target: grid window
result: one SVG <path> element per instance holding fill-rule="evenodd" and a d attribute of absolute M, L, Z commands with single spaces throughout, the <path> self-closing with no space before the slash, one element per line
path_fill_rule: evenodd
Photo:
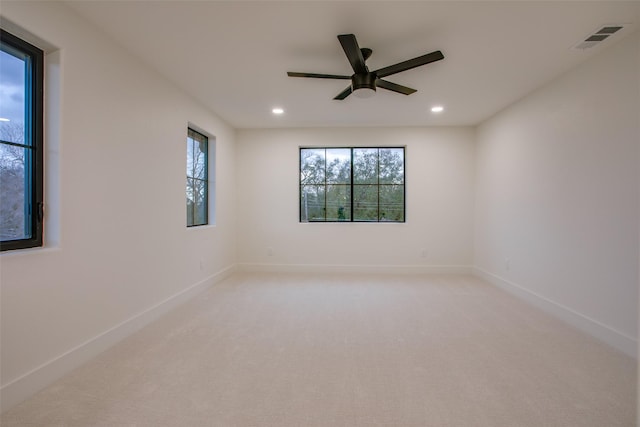
<path fill-rule="evenodd" d="M 300 222 L 405 222 L 405 147 L 365 147 L 363 148 L 300 148 Z"/>
<path fill-rule="evenodd" d="M 0 29 L 0 247 L 1 251 L 42 246 L 43 238 L 43 111 L 43 51 L 6 31 Z"/>
<path fill-rule="evenodd" d="M 186 192 L 187 225 L 188 227 L 208 224 L 208 137 L 191 129 L 188 129 L 187 146 L 187 159 Z"/>

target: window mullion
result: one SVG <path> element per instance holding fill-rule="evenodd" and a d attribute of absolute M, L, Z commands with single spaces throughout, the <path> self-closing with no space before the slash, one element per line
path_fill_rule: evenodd
<path fill-rule="evenodd" d="M 0 144 L 2 144 L 16 147 L 29 149 L 33 149 L 33 147 L 29 145 L 25 144 L 17 143 L 9 141 L 1 140 L 0 139 Z"/>
<path fill-rule="evenodd" d="M 377 219 L 379 223 L 380 221 L 380 150 L 378 147 L 377 151 L 376 162 L 376 180 L 377 200 Z"/>
<path fill-rule="evenodd" d="M 350 150 L 350 221 L 354 223 L 354 174 L 353 153 L 354 149 L 352 147 Z"/>
<path fill-rule="evenodd" d="M 327 149 L 324 149 L 324 207 L 323 211 L 324 215 L 324 220 L 326 223 L 327 219 L 327 196 L 328 192 L 327 177 Z"/>

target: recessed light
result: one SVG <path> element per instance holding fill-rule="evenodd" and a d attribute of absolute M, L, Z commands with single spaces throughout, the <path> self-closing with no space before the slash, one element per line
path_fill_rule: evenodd
<path fill-rule="evenodd" d="M 273 114 L 280 115 L 284 113 L 284 110 L 281 108 L 273 108 L 272 111 Z"/>
<path fill-rule="evenodd" d="M 0 117 L 0 122 L 9 122 L 10 120 L 11 119 L 3 118 L 5 117 Z"/>
<path fill-rule="evenodd" d="M 444 109 L 444 107 L 442 106 L 435 106 L 431 108 L 431 112 L 435 113 L 439 113 L 443 111 Z"/>

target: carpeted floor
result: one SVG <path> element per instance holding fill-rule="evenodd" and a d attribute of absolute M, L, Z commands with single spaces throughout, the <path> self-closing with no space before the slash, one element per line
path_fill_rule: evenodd
<path fill-rule="evenodd" d="M 393 276 L 238 274 L 164 317 L 1 416 L 1 426 L 269 426 L 278 427 L 333 426 L 536 427 L 629 427 L 635 425 L 636 361 L 612 349 L 475 278 L 466 276 Z"/>

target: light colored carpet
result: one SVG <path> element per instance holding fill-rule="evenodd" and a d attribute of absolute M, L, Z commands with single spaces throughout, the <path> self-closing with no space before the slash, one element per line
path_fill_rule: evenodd
<path fill-rule="evenodd" d="M 635 425 L 636 361 L 549 317 L 476 278 L 464 276 L 384 276 L 240 274 L 220 284 L 126 340 L 1 416 L 2 426 L 266 426 L 283 427 L 328 426 L 362 426 L 507 427 L 529 426 L 610 427 Z"/>

